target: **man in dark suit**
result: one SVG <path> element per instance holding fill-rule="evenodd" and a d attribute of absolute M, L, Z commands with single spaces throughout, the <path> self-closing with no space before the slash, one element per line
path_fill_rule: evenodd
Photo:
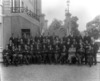
<path fill-rule="evenodd" d="M 42 49 L 42 53 L 43 63 L 47 64 L 45 63 L 47 63 L 47 58 L 46 60 L 47 56 L 47 48 L 46 44 L 43 44 Z"/>
<path fill-rule="evenodd" d="M 13 41 L 11 42 L 14 43 L 14 39 L 15 39 L 13 32 L 12 35 L 9 40 Z"/>
<path fill-rule="evenodd" d="M 91 40 L 91 36 L 90 36 L 87 34 L 85 35 L 83 41 L 84 39 L 84 42 L 88 41 L 90 44 Z"/>
<path fill-rule="evenodd" d="M 29 58 L 28 57 L 29 53 L 28 46 L 26 45 L 24 45 L 24 49 L 25 48 L 23 52 L 23 55 L 24 59 L 23 57 L 24 63 L 29 64 Z"/>
<path fill-rule="evenodd" d="M 53 63 L 53 59 L 52 61 L 53 57 L 53 48 L 51 44 L 48 46 L 48 52 L 49 62 L 50 64 Z"/>
<path fill-rule="evenodd" d="M 60 49 L 58 45 L 56 43 L 54 50 L 55 57 L 54 55 L 55 59 L 55 64 L 59 63 L 58 62 L 58 59 L 60 55 Z"/>
<path fill-rule="evenodd" d="M 98 43 L 93 42 L 92 46 L 93 48 L 93 57 L 95 65 L 97 64 L 97 54 L 99 47 L 97 44 Z"/>
<path fill-rule="evenodd" d="M 6 49 L 3 50 L 3 57 L 4 65 L 8 66 L 6 65 L 10 64 L 11 61 L 10 58 L 11 51 L 8 49 L 8 45 L 7 44 Z"/>
<path fill-rule="evenodd" d="M 18 64 L 16 63 L 17 57 L 17 51 L 15 46 L 13 46 L 11 52 L 11 57 L 10 55 L 11 59 L 10 57 L 11 61 L 11 64 L 16 65 Z"/>
<path fill-rule="evenodd" d="M 87 54 L 89 47 L 89 42 L 87 40 L 85 43 L 85 55 L 84 53 L 85 59 L 85 64 L 87 64 Z"/>
<path fill-rule="evenodd" d="M 66 45 L 63 45 L 62 49 L 61 50 L 61 55 L 59 60 L 61 64 L 65 64 L 67 61 L 68 56 L 67 53 Z"/>
<path fill-rule="evenodd" d="M 22 64 L 23 62 L 23 50 L 21 49 L 21 45 L 19 45 L 17 51 L 17 55 L 18 53 L 17 58 L 17 62 L 18 64 Z"/>

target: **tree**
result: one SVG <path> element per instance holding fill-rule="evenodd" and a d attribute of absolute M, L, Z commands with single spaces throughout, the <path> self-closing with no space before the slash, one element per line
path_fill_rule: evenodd
<path fill-rule="evenodd" d="M 58 30 L 61 26 L 62 28 L 62 21 L 55 19 L 54 19 L 49 27 L 49 29 L 48 33 L 51 35 L 55 35 L 55 34 Z"/>
<path fill-rule="evenodd" d="M 60 20 L 54 19 L 51 24 L 49 28 L 50 29 L 56 30 L 60 28 L 62 25 L 61 24 L 62 22 Z"/>
<path fill-rule="evenodd" d="M 86 24 L 88 34 L 96 39 L 98 39 L 100 35 L 100 16 L 95 17 L 92 21 L 91 21 L 87 23 L 87 26 Z"/>
<path fill-rule="evenodd" d="M 71 29 L 72 27 L 71 32 L 74 33 L 72 34 L 76 36 L 80 34 L 80 31 L 78 29 L 78 24 L 77 23 L 78 19 L 75 15 L 75 17 L 72 17 L 71 22 Z"/>
<path fill-rule="evenodd" d="M 100 34 L 99 33 L 100 31 L 96 30 L 98 29 L 91 29 L 91 31 L 88 31 L 88 34 L 92 37 L 94 37 L 94 39 L 98 39 L 98 38 Z"/>

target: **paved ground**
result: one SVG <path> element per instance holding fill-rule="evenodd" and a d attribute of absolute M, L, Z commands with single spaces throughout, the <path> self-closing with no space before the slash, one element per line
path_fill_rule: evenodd
<path fill-rule="evenodd" d="M 0 81 L 100 81 L 100 63 L 96 66 L 94 66 L 90 68 L 90 67 L 83 65 L 84 66 L 70 65 L 31 65 L 25 66 L 27 65 L 22 66 L 14 67 L 16 66 L 4 67 L 1 63 L 0 66 Z M 98 58 L 99 63 L 100 62 L 100 58 Z"/>
<path fill-rule="evenodd" d="M 100 63 L 96 66 L 94 66 L 90 68 L 90 67 L 83 65 L 84 66 L 72 65 L 31 65 L 25 66 L 27 65 L 22 66 L 14 67 L 16 66 L 4 67 L 5 66 L 1 65 L 1 81 L 100 81 Z"/>

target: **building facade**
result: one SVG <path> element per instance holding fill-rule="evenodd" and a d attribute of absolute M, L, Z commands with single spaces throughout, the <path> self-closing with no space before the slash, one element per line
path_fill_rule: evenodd
<path fill-rule="evenodd" d="M 41 0 L 3 0 L 3 15 L 4 13 L 3 20 L 3 30 L 2 28 L 3 32 L 3 46 L 5 49 L 5 45 L 9 42 L 9 37 L 10 39 L 12 32 L 16 38 L 18 35 L 21 36 L 25 33 L 28 35 L 30 35 L 34 37 L 34 36 L 42 34 L 41 33 L 42 27 L 44 23 L 45 19 L 42 13 L 41 2 Z"/>
<path fill-rule="evenodd" d="M 0 0 L 0 50 L 2 48 L 3 44 L 2 45 L 3 40 L 2 36 L 3 38 L 3 30 L 2 32 L 3 28 L 3 21 L 2 16 L 3 18 L 2 11 L 3 7 L 2 0 Z"/>
<path fill-rule="evenodd" d="M 2 56 L 3 44 L 3 18 L 2 11 L 3 7 L 2 0 L 0 0 L 0 63 L 2 60 Z"/>

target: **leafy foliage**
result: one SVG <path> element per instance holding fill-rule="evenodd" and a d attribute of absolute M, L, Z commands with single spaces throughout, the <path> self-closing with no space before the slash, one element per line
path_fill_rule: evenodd
<path fill-rule="evenodd" d="M 51 24 L 49 28 L 55 30 L 59 29 L 62 25 L 61 26 L 61 21 L 60 21 L 56 19 L 54 19 Z"/>
<path fill-rule="evenodd" d="M 100 16 L 95 17 L 92 21 L 91 21 L 87 23 L 87 30 L 88 34 L 96 39 L 98 39 L 100 35 Z"/>
<path fill-rule="evenodd" d="M 78 18 L 76 17 L 72 17 L 71 22 L 71 26 L 72 30 L 71 28 L 72 31 L 70 32 L 74 33 L 72 34 L 76 36 L 80 34 L 80 31 L 78 29 L 78 23 L 77 25 Z"/>

